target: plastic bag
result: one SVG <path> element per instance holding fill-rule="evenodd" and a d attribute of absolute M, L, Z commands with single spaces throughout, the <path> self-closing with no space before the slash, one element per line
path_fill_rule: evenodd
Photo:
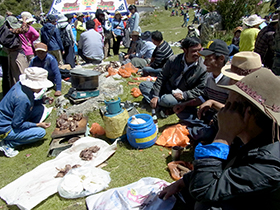
<path fill-rule="evenodd" d="M 138 210 L 142 209 L 149 210 L 159 209 L 162 210 L 171 210 L 176 202 L 176 197 L 172 196 L 165 201 L 159 198 L 157 194 L 165 187 L 170 184 L 163 180 L 156 178 L 149 177 L 145 177 L 136 182 L 122 187 L 110 189 L 110 190 L 90 196 L 86 198 L 86 203 L 89 210 L 96 210 L 94 209 L 103 210 L 108 209 L 112 210 L 129 209 Z"/>
<path fill-rule="evenodd" d="M 112 76 L 117 74 L 118 72 L 118 70 L 113 68 L 114 67 L 109 67 L 108 70 L 108 75 L 106 77 Z"/>
<path fill-rule="evenodd" d="M 134 87 L 134 88 L 131 89 L 131 95 L 136 98 L 140 96 L 141 94 L 142 96 L 142 94 L 139 88 Z"/>
<path fill-rule="evenodd" d="M 178 180 L 182 178 L 184 174 L 190 172 L 192 169 L 193 171 L 193 166 L 190 162 L 180 161 L 173 161 L 168 163 L 168 168 L 170 172 L 171 177 L 175 180 Z"/>
<path fill-rule="evenodd" d="M 104 115 L 103 118 L 104 124 L 104 128 L 106 133 L 106 137 L 111 139 L 115 139 L 122 136 L 122 135 L 126 134 L 126 129 L 127 121 L 129 117 L 127 110 L 125 110 L 119 114 L 112 117 L 113 116 L 108 116 Z"/>
<path fill-rule="evenodd" d="M 108 172 L 99 168 L 93 167 L 89 164 L 86 165 L 78 168 L 71 169 L 62 179 L 58 186 L 58 192 L 60 196 L 64 198 L 71 199 L 82 197 L 96 193 L 101 191 L 108 187 L 111 180 L 111 179 Z"/>
<path fill-rule="evenodd" d="M 156 144 L 159 145 L 167 147 L 179 146 L 186 147 L 189 143 L 190 140 L 188 136 L 189 134 L 189 132 L 185 125 L 177 124 L 167 128 L 162 132 L 161 136 L 157 139 Z"/>
<path fill-rule="evenodd" d="M 138 69 L 137 67 L 136 69 L 136 67 L 131 64 L 133 63 L 128 63 L 120 67 L 118 72 L 122 77 L 126 78 L 130 77 L 132 73 L 137 73 Z"/>
<path fill-rule="evenodd" d="M 104 128 L 97 123 L 93 123 L 91 126 L 90 131 L 91 135 L 95 137 L 97 135 L 101 136 L 105 134 L 105 132 Z"/>

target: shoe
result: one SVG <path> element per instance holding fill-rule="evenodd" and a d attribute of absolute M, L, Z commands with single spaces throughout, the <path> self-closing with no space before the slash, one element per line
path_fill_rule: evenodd
<path fill-rule="evenodd" d="M 14 157 L 20 152 L 16 150 L 8 145 L 5 144 L 3 140 L 0 142 L 0 151 L 3 151 L 6 156 L 12 158 L 10 157 Z"/>

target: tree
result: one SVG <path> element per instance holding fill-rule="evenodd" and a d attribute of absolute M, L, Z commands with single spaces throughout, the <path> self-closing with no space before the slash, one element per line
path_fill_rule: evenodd
<path fill-rule="evenodd" d="M 219 0 L 215 3 L 210 3 L 209 0 L 199 0 L 199 5 L 200 3 L 201 7 L 211 12 L 212 11 L 216 11 L 222 16 L 222 20 L 223 28 L 227 30 L 230 30 L 240 25 L 242 17 L 248 15 L 255 13 L 261 10 L 262 4 L 258 5 L 259 1 L 261 0 Z"/>

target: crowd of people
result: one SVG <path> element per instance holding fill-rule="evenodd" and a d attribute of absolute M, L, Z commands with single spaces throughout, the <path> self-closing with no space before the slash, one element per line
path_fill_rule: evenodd
<path fill-rule="evenodd" d="M 142 76 L 157 76 L 156 82 L 148 81 L 142 82 L 139 87 L 143 97 L 143 103 L 147 104 L 163 118 L 175 113 L 183 124 L 187 125 L 190 137 L 195 147 L 194 154 L 193 170 L 161 191 L 159 197 L 164 200 L 175 194 L 181 193 L 188 209 L 280 209 L 280 177 L 279 173 L 280 155 L 279 129 L 280 121 L 280 98 L 277 91 L 280 86 L 280 80 L 271 69 L 274 55 L 273 39 L 278 23 L 278 14 L 273 14 L 268 21 L 254 14 L 242 20 L 245 26 L 235 28 L 231 46 L 219 39 L 213 39 L 203 50 L 201 41 L 195 33 L 190 33 L 181 43 L 182 53 L 175 55 L 160 31 L 148 31 L 142 32 L 139 26 L 139 15 L 135 5 L 129 7 L 131 14 L 127 23 L 120 13 L 116 11 L 111 21 L 106 11 L 98 9 L 93 17 L 84 24 L 84 14 L 77 13 L 77 20 L 73 23 L 71 14 L 58 16 L 48 15 L 40 33 L 40 41 L 38 41 L 39 33 L 30 25 L 34 20 L 31 14 L 27 12 L 21 13 L 21 24 L 14 16 L 0 17 L 1 29 L 15 35 L 10 47 L 0 39 L 8 54 L 8 75 L 10 87 L 0 103 L 0 148 L 8 158 L 19 154 L 15 147 L 36 141 L 45 135 L 45 129 L 51 124 L 43 122 L 42 116 L 45 109 L 43 105 L 47 98 L 42 96 L 44 89 L 55 86 L 55 96 L 61 95 L 61 77 L 58 66 L 68 62 L 72 67 L 75 54 L 74 45 L 78 45 L 78 54 L 87 63 L 99 64 L 110 52 L 109 41 L 113 38 L 113 53 L 119 56 L 122 64 L 131 62 L 137 68 Z M 121 41 L 129 46 L 127 52 L 119 52 Z M 13 41 L 17 39 L 21 40 L 19 45 Z M 75 38 L 73 27 L 77 33 Z M 261 28 L 260 24 L 267 24 Z"/>

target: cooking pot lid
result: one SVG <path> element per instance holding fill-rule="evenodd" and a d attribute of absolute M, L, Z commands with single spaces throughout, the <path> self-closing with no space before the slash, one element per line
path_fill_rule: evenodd
<path fill-rule="evenodd" d="M 70 73 L 73 74 L 84 76 L 89 77 L 93 76 L 97 76 L 100 75 L 100 72 L 92 70 L 78 69 L 74 69 L 76 70 L 71 70 Z"/>

